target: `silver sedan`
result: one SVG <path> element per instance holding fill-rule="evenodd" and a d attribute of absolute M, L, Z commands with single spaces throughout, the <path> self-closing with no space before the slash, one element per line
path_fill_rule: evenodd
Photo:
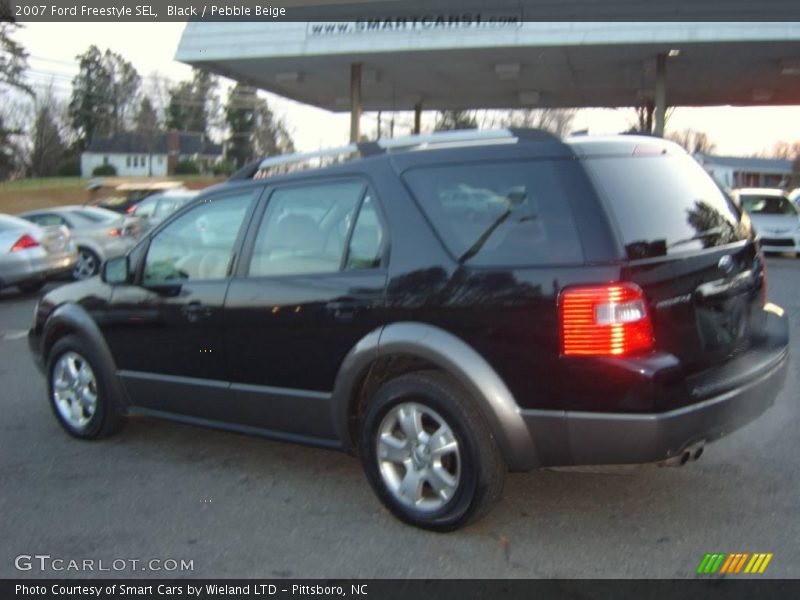
<path fill-rule="evenodd" d="M 66 227 L 40 227 L 20 218 L 7 215 L 0 215 L 0 288 L 8 286 L 16 286 L 24 291 L 35 291 L 42 287 L 47 279 L 72 272 L 78 260 L 76 248 L 69 231 Z"/>
<path fill-rule="evenodd" d="M 74 205 L 69 205 L 26 212 L 18 216 L 42 226 L 61 225 L 68 228 L 78 249 L 79 258 L 74 268 L 73 277 L 79 280 L 85 279 L 98 273 L 103 262 L 108 259 L 123 255 L 133 246 L 139 234 L 139 218 L 127 217 L 104 208 Z"/>

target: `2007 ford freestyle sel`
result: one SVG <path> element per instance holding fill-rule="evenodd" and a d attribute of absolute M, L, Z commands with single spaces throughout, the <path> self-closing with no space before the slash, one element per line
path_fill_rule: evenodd
<path fill-rule="evenodd" d="M 787 365 L 788 327 L 782 309 L 768 302 L 764 259 L 748 219 L 692 158 L 676 145 L 656 138 L 630 136 L 560 139 L 536 130 L 505 130 L 493 132 L 458 132 L 363 144 L 336 151 L 355 159 L 306 170 L 307 156 L 269 158 L 243 168 L 228 181 L 207 191 L 152 231 L 125 257 L 106 262 L 101 277 L 61 287 L 39 301 L 30 338 L 31 348 L 46 377 L 55 417 L 77 438 L 97 438 L 117 431 L 128 415 L 143 414 L 351 451 L 360 455 L 368 479 L 381 501 L 401 520 L 433 530 L 452 530 L 485 513 L 500 496 L 505 472 L 551 466 L 681 461 L 699 455 L 704 445 L 753 420 L 772 404 L 782 385 Z"/>

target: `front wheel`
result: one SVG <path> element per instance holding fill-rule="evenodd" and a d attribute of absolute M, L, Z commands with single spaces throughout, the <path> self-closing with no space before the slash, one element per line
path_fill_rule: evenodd
<path fill-rule="evenodd" d="M 379 498 L 396 517 L 412 525 L 437 531 L 451 531 L 483 516 L 501 496 L 506 467 L 483 415 L 473 399 L 445 375 L 437 372 L 421 372 L 404 375 L 388 382 L 380 388 L 368 407 L 361 432 L 360 451 L 367 478 Z"/>
<path fill-rule="evenodd" d="M 121 413 L 118 400 L 114 395 L 108 379 L 114 374 L 104 372 L 94 349 L 81 338 L 74 335 L 68 335 L 56 342 L 50 353 L 47 367 L 49 392 L 51 408 L 62 427 L 73 436 L 84 439 L 94 439 L 108 436 L 119 430 L 125 422 Z"/>

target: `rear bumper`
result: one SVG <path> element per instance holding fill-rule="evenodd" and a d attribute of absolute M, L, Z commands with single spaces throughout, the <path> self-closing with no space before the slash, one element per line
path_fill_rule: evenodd
<path fill-rule="evenodd" d="M 784 383 L 788 368 L 788 325 L 787 318 L 770 315 L 769 339 L 758 353 L 758 364 L 749 370 L 746 382 L 739 378 L 728 380 L 731 385 L 697 402 L 661 413 L 604 413 L 577 411 L 522 410 L 521 413 L 536 446 L 542 466 L 626 464 L 657 462 L 680 455 L 685 448 L 694 444 L 711 442 L 753 421 L 773 404 Z"/>
<path fill-rule="evenodd" d="M 55 254 L 48 254 L 43 251 L 31 253 L 27 256 L 13 257 L 16 259 L 6 261 L 0 271 L 0 284 L 5 285 L 14 285 L 56 278 L 71 272 L 77 260 L 77 252 L 73 250 Z"/>

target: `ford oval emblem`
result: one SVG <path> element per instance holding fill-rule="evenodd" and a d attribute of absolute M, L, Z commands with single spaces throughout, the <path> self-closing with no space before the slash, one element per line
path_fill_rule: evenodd
<path fill-rule="evenodd" d="M 726 255 L 721 257 L 717 265 L 720 270 L 725 274 L 729 274 L 733 271 L 734 267 L 734 261 L 730 255 Z"/>

